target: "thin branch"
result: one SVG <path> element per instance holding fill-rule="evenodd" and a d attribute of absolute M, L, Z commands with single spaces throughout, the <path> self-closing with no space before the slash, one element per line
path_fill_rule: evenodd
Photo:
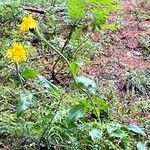
<path fill-rule="evenodd" d="M 75 22 L 72 27 L 68 36 L 61 50 L 61 52 L 63 52 L 66 46 L 67 46 L 71 39 L 73 33 L 78 25 L 79 25 L 81 21 L 80 19 L 77 23 Z"/>
<path fill-rule="evenodd" d="M 68 37 L 67 37 L 65 42 L 61 50 L 61 53 L 63 53 L 63 52 L 70 41 L 73 33 L 78 25 L 80 24 L 81 20 L 79 20 L 79 21 L 74 23 L 69 33 Z M 61 57 L 59 56 L 55 62 L 52 68 L 52 79 L 54 79 L 57 73 L 55 73 L 55 68 L 59 61 Z"/>
<path fill-rule="evenodd" d="M 22 6 L 22 8 L 23 10 L 32 12 L 36 13 L 45 14 L 46 12 L 46 11 L 41 9 L 30 7 Z"/>

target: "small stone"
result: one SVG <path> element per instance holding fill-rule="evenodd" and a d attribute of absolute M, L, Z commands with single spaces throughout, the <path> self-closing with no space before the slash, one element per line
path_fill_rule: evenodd
<path fill-rule="evenodd" d="M 135 51 L 130 51 L 132 52 L 127 52 L 127 56 L 132 57 L 136 56 L 140 56 L 143 55 L 139 52 Z"/>

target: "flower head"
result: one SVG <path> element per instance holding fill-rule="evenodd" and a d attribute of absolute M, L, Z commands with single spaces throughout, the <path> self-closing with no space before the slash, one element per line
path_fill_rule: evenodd
<path fill-rule="evenodd" d="M 8 48 L 8 51 L 6 55 L 7 58 L 10 59 L 15 63 L 17 63 L 21 61 L 25 61 L 26 59 L 26 53 L 24 48 L 22 44 L 16 43 L 15 42 L 9 50 Z"/>
<path fill-rule="evenodd" d="M 29 30 L 29 29 L 33 29 L 36 28 L 37 24 L 36 19 L 35 21 L 32 17 L 32 14 L 28 14 L 30 15 L 24 17 L 22 23 L 20 25 L 20 30 L 21 32 L 25 32 Z"/>

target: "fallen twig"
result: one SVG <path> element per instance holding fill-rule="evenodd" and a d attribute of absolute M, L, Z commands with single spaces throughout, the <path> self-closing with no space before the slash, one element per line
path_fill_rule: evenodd
<path fill-rule="evenodd" d="M 40 9 L 42 8 L 36 8 L 24 6 L 22 6 L 22 9 L 28 11 L 36 13 L 45 14 L 46 12 L 47 11 Z"/>

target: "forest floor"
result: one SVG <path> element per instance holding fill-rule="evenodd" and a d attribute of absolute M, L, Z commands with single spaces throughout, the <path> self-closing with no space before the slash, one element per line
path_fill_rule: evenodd
<path fill-rule="evenodd" d="M 125 97 L 127 90 L 126 86 L 127 82 L 124 75 L 130 74 L 134 70 L 138 72 L 143 71 L 150 74 L 150 63 L 149 52 L 146 52 L 145 48 L 141 42 L 140 43 L 140 38 L 145 37 L 145 43 L 146 41 L 146 35 L 150 35 L 150 5 L 138 3 L 133 0 L 126 0 L 122 2 L 124 8 L 121 14 L 113 14 L 110 19 L 110 21 L 114 21 L 121 22 L 122 28 L 116 31 L 106 31 L 101 33 L 97 33 L 93 34 L 92 39 L 96 42 L 102 41 L 104 37 L 107 42 L 103 43 L 101 49 L 105 50 L 99 55 L 95 53 L 95 59 L 91 61 L 87 64 L 83 70 L 84 73 L 88 75 L 93 76 L 99 80 L 104 81 L 104 83 L 111 81 L 114 83 L 117 88 L 117 92 L 121 100 L 126 103 L 131 103 L 139 100 L 141 96 L 134 95 L 129 97 Z M 145 115 L 144 113 L 141 117 L 145 117 L 146 120 L 150 120 L 150 114 L 148 111 Z M 134 119 L 129 121 L 133 123 L 138 123 L 138 119 L 135 117 Z M 148 104 L 150 100 L 149 97 L 146 100 Z M 148 87 L 147 91 L 149 95 L 150 89 Z M 130 86 L 128 90 L 133 90 Z M 133 74 L 134 79 L 135 74 Z M 142 95 L 142 93 L 139 94 Z"/>
<path fill-rule="evenodd" d="M 110 81 L 112 76 L 117 81 L 121 80 L 121 75 L 133 69 L 142 70 L 146 70 L 150 69 L 150 62 L 149 58 L 145 54 L 145 50 L 140 43 L 140 36 L 147 34 L 150 34 L 150 18 L 147 13 L 147 18 L 144 18 L 140 19 L 140 14 L 142 18 L 142 11 L 144 11 L 148 13 L 148 9 L 138 5 L 134 5 L 134 1 L 130 0 L 127 1 L 123 3 L 124 8 L 123 12 L 120 16 L 116 15 L 112 15 L 112 16 L 110 20 L 116 20 L 121 17 L 121 22 L 123 26 L 120 30 L 112 32 L 111 31 L 107 31 L 102 33 L 97 33 L 92 36 L 93 40 L 97 42 L 101 40 L 103 40 L 102 37 L 106 37 L 109 41 L 110 40 L 108 44 L 106 42 L 101 49 L 105 49 L 104 50 L 103 54 L 95 60 L 90 62 L 85 68 L 83 71 L 87 74 L 96 76 L 102 76 L 103 79 L 103 74 L 108 74 Z M 139 16 L 135 14 L 139 11 Z M 122 85 L 120 84 L 120 86 L 124 86 Z"/>
<path fill-rule="evenodd" d="M 114 21 L 120 24 L 120 28 L 115 31 L 106 31 L 94 32 L 90 38 L 96 43 L 102 43 L 98 50 L 94 54 L 91 59 L 92 60 L 87 61 L 80 73 L 91 76 L 98 82 L 98 85 L 103 86 L 106 90 L 104 94 L 109 100 L 110 103 L 113 103 L 116 99 L 120 101 L 114 104 L 117 104 L 114 112 L 110 118 L 122 123 L 128 124 L 133 123 L 141 125 L 146 128 L 149 135 L 150 129 L 149 122 L 150 124 L 150 116 L 149 106 L 150 102 L 150 89 L 149 84 L 150 74 L 150 42 L 148 46 L 146 41 L 150 41 L 150 5 L 139 2 L 141 1 L 135 3 L 135 0 L 123 0 L 122 3 L 124 7 L 120 14 L 115 13 L 110 16 L 110 22 Z M 1 144 L 0 142 L 0 149 L 9 150 L 13 142 L 13 138 L 4 135 L 2 138 L 4 142 Z M 5 118 L 7 125 L 7 121 L 15 125 L 14 120 L 14 114 L 11 114 L 12 112 L 11 107 L 3 111 L 3 115 L 2 122 Z M 13 101 L 18 94 L 14 94 L 12 98 L 8 99 L 8 106 L 4 102 L 4 108 L 9 106 L 15 108 L 17 104 Z M 43 67 L 44 69 L 42 73 L 46 77 L 48 76 L 50 71 Z M 7 118 L 10 114 L 12 115 L 9 121 L 9 116 L 7 120 Z M 144 77 L 139 73 L 144 72 Z M 60 79 L 65 85 L 65 80 Z M 17 91 L 15 88 L 9 91 L 10 93 L 15 89 Z M 40 101 L 42 107 L 42 102 L 44 106 L 45 103 Z M 68 100 L 72 96 L 68 95 Z M 9 94 L 6 90 L 6 95 L 10 95 Z M 21 130 L 19 128 L 17 132 Z M 35 105 L 37 108 L 38 104 Z M 37 62 L 38 66 L 40 64 Z M 3 92 L 0 91 L 3 95 Z M 112 95 L 109 94 L 112 92 Z M 4 99 L 5 102 L 5 96 Z"/>

